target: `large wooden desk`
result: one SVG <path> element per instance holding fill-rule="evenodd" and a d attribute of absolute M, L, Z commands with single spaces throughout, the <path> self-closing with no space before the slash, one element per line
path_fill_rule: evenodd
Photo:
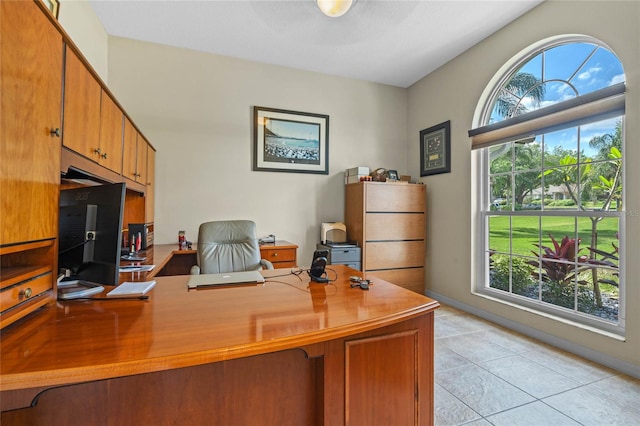
<path fill-rule="evenodd" d="M 283 276 L 288 270 L 262 271 L 267 278 L 266 284 L 187 291 L 188 276 L 156 277 L 157 283 L 148 300 L 63 301 L 3 330 L 1 338 L 0 397 L 2 408 L 1 425 L 141 425 L 145 424 L 296 425 L 376 425 L 433 424 L 433 314 L 438 302 L 375 278 L 369 291 L 349 287 L 348 276 L 362 274 L 339 264 L 330 266 L 339 276 L 329 285 L 310 283 L 307 274 Z"/>

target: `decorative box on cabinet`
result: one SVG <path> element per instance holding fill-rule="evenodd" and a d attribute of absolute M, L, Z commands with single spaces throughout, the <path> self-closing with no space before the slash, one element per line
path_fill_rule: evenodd
<path fill-rule="evenodd" d="M 2 44 L 0 51 L 0 123 L 0 198 L 2 222 L 0 237 L 0 329 L 11 324 L 55 299 L 55 278 L 58 205 L 62 94 L 63 38 L 50 21 L 51 17 L 35 2 L 1 1 L 0 6 L 0 37 Z"/>
<path fill-rule="evenodd" d="M 345 221 L 349 241 L 355 241 L 362 249 L 362 270 L 385 280 L 420 293 L 424 293 L 424 269 L 426 226 L 426 186 L 419 184 L 384 182 L 360 182 L 345 185 Z"/>
<path fill-rule="evenodd" d="M 297 250 L 298 246 L 287 241 L 280 240 L 273 243 L 265 243 L 260 245 L 260 250 L 261 258 L 270 261 L 276 269 L 297 267 Z"/>
<path fill-rule="evenodd" d="M 327 250 L 329 254 L 327 258 L 327 264 L 342 264 L 350 267 L 354 269 L 361 270 L 361 251 L 360 247 L 347 247 L 331 246 L 320 244 L 316 245 L 317 250 Z"/>

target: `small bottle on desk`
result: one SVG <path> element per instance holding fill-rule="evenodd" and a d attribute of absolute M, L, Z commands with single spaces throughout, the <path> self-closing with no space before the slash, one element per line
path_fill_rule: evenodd
<path fill-rule="evenodd" d="M 185 250 L 186 246 L 186 242 L 185 231 L 179 231 L 179 235 L 178 239 L 179 245 L 179 250 Z"/>

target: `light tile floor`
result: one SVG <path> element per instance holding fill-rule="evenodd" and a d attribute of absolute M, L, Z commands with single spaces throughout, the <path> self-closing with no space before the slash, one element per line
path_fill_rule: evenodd
<path fill-rule="evenodd" d="M 448 306 L 443 306 L 435 312 L 435 425 L 512 426 L 521 425 L 544 426 L 567 425 L 591 425 L 598 426 L 621 425 L 640 425 L 640 380 L 630 377 Z"/>

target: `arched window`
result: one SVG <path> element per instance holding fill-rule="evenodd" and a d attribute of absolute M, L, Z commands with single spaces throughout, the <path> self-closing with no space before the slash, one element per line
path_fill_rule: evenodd
<path fill-rule="evenodd" d="M 482 234 L 476 251 L 481 267 L 476 280 L 475 291 L 517 304 L 621 334 L 624 329 L 624 285 L 620 271 L 624 266 L 624 241 L 619 240 L 624 226 L 623 155 L 625 75 L 622 65 L 614 53 L 601 42 L 585 36 L 567 36 L 545 41 L 528 49 L 496 75 L 479 107 L 478 127 L 469 131 L 473 149 L 479 150 L 479 228 Z"/>

